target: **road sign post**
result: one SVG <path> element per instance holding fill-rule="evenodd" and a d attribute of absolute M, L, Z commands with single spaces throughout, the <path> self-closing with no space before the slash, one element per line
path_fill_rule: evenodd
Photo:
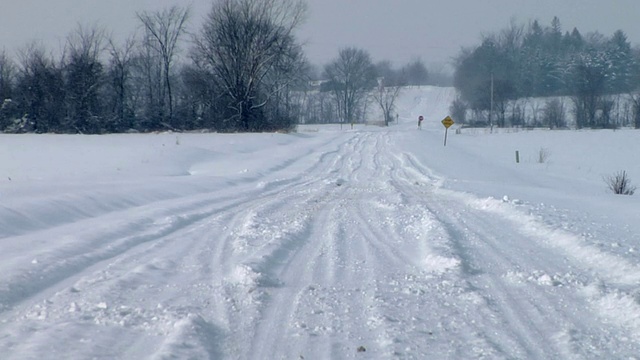
<path fill-rule="evenodd" d="M 447 140 L 448 128 L 454 124 L 455 123 L 451 117 L 449 116 L 446 117 L 446 118 L 442 120 L 442 123 L 445 127 L 444 146 L 446 147 Z"/>

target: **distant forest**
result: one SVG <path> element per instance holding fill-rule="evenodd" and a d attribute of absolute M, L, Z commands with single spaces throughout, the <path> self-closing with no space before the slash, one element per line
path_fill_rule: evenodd
<path fill-rule="evenodd" d="M 633 49 L 625 33 L 619 30 L 609 37 L 596 32 L 582 35 L 577 28 L 563 33 L 560 20 L 555 16 L 549 26 L 541 26 L 537 20 L 527 26 L 513 23 L 508 27 L 497 33 L 484 36 L 480 45 L 462 51 L 455 61 L 454 84 L 461 97 L 451 106 L 459 120 L 479 121 L 499 126 L 523 125 L 522 109 L 513 104 L 512 100 L 530 97 L 567 97 L 571 99 L 569 106 L 575 118 L 575 127 L 605 128 L 618 126 L 620 122 L 610 116 L 614 106 L 618 105 L 611 95 L 626 94 L 625 101 L 631 105 L 630 122 L 640 128 L 640 53 L 639 49 Z M 547 103 L 540 125 L 563 128 L 567 122 L 561 116 L 565 105 L 554 99 Z M 465 119 L 470 110 L 475 114 L 472 119 Z"/>
<path fill-rule="evenodd" d="M 176 6 L 161 11 L 136 13 L 141 30 L 120 44 L 111 39 L 104 28 L 80 25 L 67 36 L 64 48 L 56 52 L 37 42 L 26 44 L 12 56 L 5 50 L 0 51 L 0 133 L 68 133 L 97 134 L 117 132 L 184 131 L 246 132 L 291 130 L 299 123 L 352 123 L 365 121 L 368 106 L 380 108 L 387 125 L 395 116 L 394 102 L 402 86 L 423 85 L 455 86 L 461 96 L 450 106 L 456 122 L 495 126 L 524 126 L 523 109 L 511 101 L 523 97 L 562 96 L 571 98 L 577 127 L 613 127 L 622 123 L 610 116 L 615 103 L 607 94 L 628 94 L 627 103 L 634 105 L 629 120 L 640 128 L 639 51 L 632 48 L 624 32 L 618 31 L 609 37 L 594 32 L 583 36 L 577 29 L 563 33 L 559 18 L 554 18 L 550 26 L 543 27 L 535 20 L 529 26 L 515 24 L 495 34 L 484 36 L 478 46 L 462 50 L 455 60 L 453 77 L 438 69 L 428 70 L 421 58 L 398 67 L 385 60 L 374 62 L 366 50 L 350 47 L 339 50 L 333 60 L 319 68 L 309 63 L 294 33 L 308 11 L 304 0 L 219 0 L 214 3 L 199 29 L 188 29 L 190 9 Z M 564 127 L 567 104 L 550 100 L 539 123 L 546 126 Z"/>

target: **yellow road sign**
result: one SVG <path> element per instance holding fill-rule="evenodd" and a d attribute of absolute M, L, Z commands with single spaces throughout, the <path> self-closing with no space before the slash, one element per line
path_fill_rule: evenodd
<path fill-rule="evenodd" d="M 446 117 L 446 118 L 442 120 L 442 124 L 446 127 L 444 128 L 449 128 L 451 126 L 455 123 L 451 117 L 449 116 Z"/>

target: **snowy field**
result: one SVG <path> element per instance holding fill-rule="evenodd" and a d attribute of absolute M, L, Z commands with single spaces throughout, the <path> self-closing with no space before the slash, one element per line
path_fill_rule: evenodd
<path fill-rule="evenodd" d="M 520 131 L 450 130 L 445 148 L 441 121 L 454 94 L 450 89 L 428 87 L 407 89 L 398 103 L 399 123 L 387 128 L 360 126 L 340 131 L 338 126 L 303 126 L 295 134 L 148 134 L 96 136 L 35 135 L 0 135 L 0 359 L 640 359 L 640 195 L 622 196 L 609 192 L 603 178 L 625 169 L 635 185 L 640 185 L 640 131 Z M 415 128 L 418 114 L 426 117 L 423 130 Z"/>

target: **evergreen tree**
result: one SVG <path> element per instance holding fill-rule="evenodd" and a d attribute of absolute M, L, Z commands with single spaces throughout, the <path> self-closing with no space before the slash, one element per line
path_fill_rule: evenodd
<path fill-rule="evenodd" d="M 608 93 L 624 93 L 629 92 L 632 88 L 633 69 L 635 65 L 630 43 L 628 42 L 627 37 L 623 31 L 617 30 L 606 45 L 606 54 L 609 61 L 607 89 Z"/>

